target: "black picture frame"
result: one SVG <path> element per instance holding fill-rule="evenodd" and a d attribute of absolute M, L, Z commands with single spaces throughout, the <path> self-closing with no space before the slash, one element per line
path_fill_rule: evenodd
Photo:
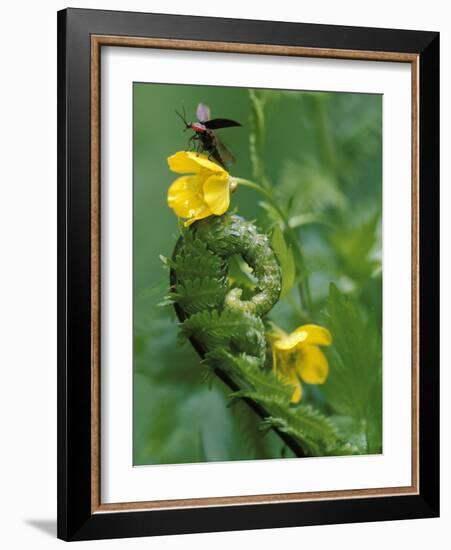
<path fill-rule="evenodd" d="M 439 33 L 432 32 L 383 29 L 138 13 L 77 9 L 68 9 L 58 12 L 58 537 L 65 540 L 80 540 L 250 529 L 435 517 L 439 515 L 439 67 Z M 383 496 L 244 505 L 214 506 L 97 513 L 92 510 L 91 363 L 92 334 L 91 319 L 91 85 L 91 35 L 102 35 L 303 47 L 346 51 L 393 52 L 417 55 L 419 67 L 418 89 L 419 107 L 418 130 L 419 192 L 419 381 L 418 392 L 419 414 L 419 489 L 416 495 Z"/>

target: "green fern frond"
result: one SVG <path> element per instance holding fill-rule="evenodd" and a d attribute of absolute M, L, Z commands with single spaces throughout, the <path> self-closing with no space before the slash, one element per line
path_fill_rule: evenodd
<path fill-rule="evenodd" d="M 275 376 L 271 370 L 261 368 L 260 364 L 254 358 L 244 354 L 234 355 L 226 351 L 217 350 L 207 355 L 206 360 L 214 368 L 224 369 L 242 389 L 232 394 L 232 398 L 249 398 L 263 407 L 270 414 L 264 420 L 264 425 L 274 427 L 292 436 L 300 442 L 306 454 L 313 456 L 317 456 L 329 454 L 345 454 L 337 429 L 329 419 L 310 406 L 302 406 L 293 407 L 290 403 L 292 388 L 288 385 L 284 384 Z M 339 453 L 337 449 L 342 449 Z"/>
<path fill-rule="evenodd" d="M 213 366 L 221 368 L 225 370 L 235 378 L 244 391 L 254 391 L 259 392 L 262 396 L 266 396 L 277 399 L 282 403 L 289 405 L 292 393 L 292 389 L 280 381 L 271 370 L 263 368 L 262 363 L 251 356 L 242 353 L 237 355 L 232 355 L 229 351 L 219 349 L 209 353 L 206 358 Z"/>
<path fill-rule="evenodd" d="M 357 447 L 345 443 L 336 426 L 331 420 L 310 406 L 294 406 L 291 402 L 293 387 L 282 382 L 266 364 L 267 352 L 266 330 L 263 317 L 278 300 L 281 286 L 281 272 L 278 260 L 267 237 L 258 233 L 254 225 L 234 215 L 223 215 L 197 222 L 189 229 L 183 231 L 172 260 L 167 260 L 176 277 L 168 298 L 184 312 L 184 319 L 180 326 L 180 335 L 194 343 L 203 351 L 203 364 L 213 372 L 224 371 L 240 390 L 231 395 L 232 399 L 248 398 L 258 404 L 267 413 L 263 423 L 267 427 L 273 427 L 289 435 L 300 444 L 306 455 L 317 456 L 358 452 Z M 236 279 L 232 288 L 227 276 L 229 258 L 237 254 L 252 267 L 255 284 L 255 289 L 246 288 L 246 295 Z"/>
<path fill-rule="evenodd" d="M 329 454 L 339 443 L 339 436 L 335 427 L 328 418 L 317 411 L 310 406 L 306 405 L 301 405 L 297 407 L 287 408 L 283 407 L 278 403 L 269 402 L 265 406 L 271 411 L 272 415 L 267 421 L 280 430 L 291 435 L 300 441 L 306 454 L 313 456 L 321 456 Z M 261 404 L 265 405 L 264 400 Z"/>
<path fill-rule="evenodd" d="M 182 309 L 189 315 L 206 310 L 221 307 L 227 290 L 223 282 L 211 277 L 188 279 L 176 286 L 176 290 L 169 293 L 168 298 L 174 303 L 179 304 Z"/>
<path fill-rule="evenodd" d="M 209 278 L 220 278 L 225 277 L 225 263 L 223 259 L 209 250 L 205 242 L 197 238 L 189 231 L 185 230 L 183 234 L 183 245 L 176 248 L 175 253 L 172 259 L 166 259 L 169 266 L 176 271 L 178 281 L 183 281 L 196 278 L 200 279 Z"/>
<path fill-rule="evenodd" d="M 193 314 L 181 324 L 181 333 L 188 338 L 193 338 L 200 343 L 207 349 L 212 349 L 224 347 L 235 349 L 240 349 L 243 353 L 247 353 L 259 357 L 264 357 L 266 346 L 266 341 L 264 337 L 264 328 L 261 319 L 253 315 L 236 310 L 227 309 L 222 312 L 215 310 L 209 310 Z"/>

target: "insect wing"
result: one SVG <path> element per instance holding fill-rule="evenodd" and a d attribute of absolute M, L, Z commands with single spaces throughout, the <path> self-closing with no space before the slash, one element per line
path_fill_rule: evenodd
<path fill-rule="evenodd" d="M 203 121 L 203 123 L 206 127 L 208 129 L 215 130 L 223 128 L 232 127 L 239 127 L 243 126 L 238 122 L 233 120 L 227 119 L 217 118 L 215 119 Z"/>
<path fill-rule="evenodd" d="M 225 165 L 234 163 L 236 159 L 229 149 L 227 148 L 217 135 L 214 135 L 214 144 L 217 151 L 220 157 L 221 164 Z"/>
<path fill-rule="evenodd" d="M 204 104 L 200 103 L 197 108 L 196 115 L 199 122 L 204 123 L 210 119 L 210 110 L 208 106 Z"/>

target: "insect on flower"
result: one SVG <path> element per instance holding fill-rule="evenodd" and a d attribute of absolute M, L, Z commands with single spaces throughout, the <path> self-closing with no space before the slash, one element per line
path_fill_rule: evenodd
<path fill-rule="evenodd" d="M 197 122 L 187 122 L 185 110 L 183 115 L 176 111 L 177 115 L 181 118 L 185 126 L 185 130 L 189 129 L 195 132 L 189 139 L 189 145 L 193 144 L 197 152 L 203 153 L 204 152 L 208 153 L 209 158 L 213 159 L 224 168 L 235 161 L 234 156 L 223 143 L 217 135 L 215 131 L 223 128 L 234 127 L 241 127 L 242 125 L 238 122 L 233 120 L 221 118 L 210 119 L 210 110 L 207 105 L 200 103 L 197 108 L 196 114 L 197 118 Z"/>

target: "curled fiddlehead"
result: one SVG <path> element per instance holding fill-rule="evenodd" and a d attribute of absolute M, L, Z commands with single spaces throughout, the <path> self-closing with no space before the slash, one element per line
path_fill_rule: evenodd
<path fill-rule="evenodd" d="M 292 389 L 275 376 L 268 360 L 268 346 L 266 338 L 266 316 L 278 300 L 281 287 L 281 274 L 279 264 L 267 236 L 258 232 L 254 224 L 232 213 L 203 219 L 183 230 L 175 248 L 172 259 L 168 260 L 171 270 L 171 291 L 169 297 L 174 305 L 181 323 L 180 328 L 181 334 L 189 339 L 209 367 L 233 389 L 232 397 L 245 399 L 262 417 L 264 427 L 274 428 L 297 456 L 337 453 L 341 445 L 334 427 L 326 418 L 308 406 L 291 407 L 290 402 Z M 243 259 L 252 271 L 254 283 L 251 289 L 242 287 L 230 281 L 229 266 L 231 258 L 238 255 Z"/>

